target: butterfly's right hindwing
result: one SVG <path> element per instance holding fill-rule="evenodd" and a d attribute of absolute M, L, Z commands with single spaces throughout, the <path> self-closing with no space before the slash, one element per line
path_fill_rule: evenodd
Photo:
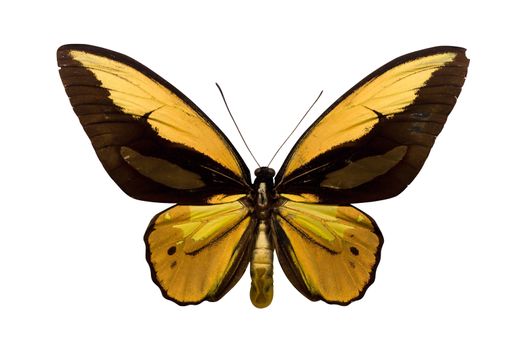
<path fill-rule="evenodd" d="M 151 222 L 145 236 L 147 251 L 147 259 L 150 266 L 153 279 L 166 298 L 182 305 L 199 303 L 205 300 L 212 301 L 218 300 L 231 289 L 240 278 L 246 269 L 253 246 L 255 220 L 251 217 L 249 206 L 241 200 L 228 203 L 202 206 L 193 206 L 177 205 L 158 214 Z"/>

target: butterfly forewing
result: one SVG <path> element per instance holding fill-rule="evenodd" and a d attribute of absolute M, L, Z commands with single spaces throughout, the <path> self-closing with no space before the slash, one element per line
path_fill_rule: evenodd
<path fill-rule="evenodd" d="M 248 193 L 250 181 L 249 171 L 237 152 L 225 136 L 202 111 L 178 90 L 146 67 L 126 56 L 101 48 L 85 45 L 67 45 L 59 48 L 57 55 L 61 78 L 72 105 L 92 143 L 99 158 L 112 179 L 129 195 L 137 199 L 184 204 L 205 204 L 213 198 Z"/>
<path fill-rule="evenodd" d="M 341 97 L 307 130 L 294 147 L 276 177 L 277 190 L 282 194 L 300 196 L 307 202 L 333 204 L 344 204 L 385 199 L 399 194 L 414 178 L 421 168 L 456 101 L 466 76 L 468 63 L 464 49 L 455 47 L 435 47 L 400 57 L 374 72 Z"/>

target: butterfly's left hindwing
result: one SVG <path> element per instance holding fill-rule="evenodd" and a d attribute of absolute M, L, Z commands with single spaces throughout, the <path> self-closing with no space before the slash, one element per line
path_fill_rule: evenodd
<path fill-rule="evenodd" d="M 383 239 L 379 229 L 371 217 L 351 206 L 335 206 L 283 201 L 277 210 L 272 222 L 275 235 L 275 245 L 280 264 L 291 282 L 303 295 L 312 300 L 323 300 L 329 303 L 345 305 L 363 296 L 369 285 L 373 282 L 380 255 Z"/>
<path fill-rule="evenodd" d="M 107 172 L 123 191 L 132 197 L 143 200 L 184 204 L 203 204 L 233 200 L 235 195 L 246 194 L 250 189 L 250 178 L 249 171 L 237 152 L 226 137 L 201 110 L 177 89 L 146 67 L 131 58 L 109 50 L 87 45 L 65 45 L 58 49 L 57 55 L 61 78 L 74 110 L 91 141 L 99 158 Z"/>
<path fill-rule="evenodd" d="M 147 259 L 150 266 L 153 279 L 160 288 L 166 298 L 182 305 L 199 303 L 204 300 L 215 301 L 219 299 L 231 289 L 240 278 L 246 269 L 253 244 L 253 231 L 255 223 L 251 218 L 249 208 L 242 200 L 228 203 L 202 206 L 193 206 L 177 205 L 158 214 L 151 222 L 145 236 L 147 251 Z"/>

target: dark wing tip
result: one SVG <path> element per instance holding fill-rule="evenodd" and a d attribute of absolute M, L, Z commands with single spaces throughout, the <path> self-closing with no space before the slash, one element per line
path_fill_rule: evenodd
<path fill-rule="evenodd" d="M 66 59 L 70 59 L 69 52 L 75 50 L 89 52 L 93 52 L 110 51 L 103 48 L 85 44 L 67 44 L 60 46 L 57 50 L 57 59 L 59 63 L 59 64 Z"/>
<path fill-rule="evenodd" d="M 378 75 L 378 74 L 399 64 L 423 57 L 437 54 L 442 53 L 448 53 L 452 52 L 457 54 L 456 58 L 454 59 L 454 63 L 460 65 L 468 65 L 469 60 L 466 56 L 466 49 L 462 47 L 454 46 L 448 46 L 444 45 L 442 46 L 437 46 L 423 49 L 412 52 L 398 57 L 388 63 L 371 74 L 368 78 L 373 75 Z"/>

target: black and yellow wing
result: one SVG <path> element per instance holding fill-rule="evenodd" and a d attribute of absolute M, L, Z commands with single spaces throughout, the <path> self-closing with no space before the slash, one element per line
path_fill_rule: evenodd
<path fill-rule="evenodd" d="M 288 278 L 301 293 L 311 300 L 323 300 L 329 303 L 345 305 L 363 296 L 369 285 L 373 282 L 376 268 L 380 259 L 380 250 L 383 243 L 381 232 L 373 219 L 361 211 L 351 206 L 324 205 L 289 201 L 284 200 L 279 206 L 273 218 L 272 227 L 275 233 L 275 245 L 280 264 Z"/>
<path fill-rule="evenodd" d="M 201 303 L 203 300 L 214 301 L 218 300 L 231 289 L 240 278 L 246 269 L 253 246 L 253 242 L 255 221 L 251 219 L 249 207 L 241 200 L 227 203 L 203 206 L 191 206 L 177 205 L 162 212 L 153 218 L 146 232 L 147 259 L 150 266 L 153 279 L 162 291 L 165 297 L 181 305 Z"/>
<path fill-rule="evenodd" d="M 58 49 L 57 56 L 61 79 L 74 110 L 91 141 L 99 158 L 107 172 L 123 191 L 134 198 L 143 200 L 184 204 L 201 204 L 221 202 L 238 199 L 237 195 L 249 192 L 251 180 L 248 168 L 228 139 L 197 106 L 172 85 L 140 63 L 126 56 L 109 50 L 87 45 L 65 45 Z"/>
<path fill-rule="evenodd" d="M 310 299 L 345 305 L 363 296 L 368 286 L 373 282 L 382 244 L 381 232 L 371 217 L 348 204 L 385 199 L 399 194 L 414 178 L 420 170 L 456 101 L 466 77 L 468 62 L 464 49 L 456 47 L 435 47 L 406 55 L 396 59 L 375 71 L 338 99 L 302 136 L 293 148 L 276 177 L 276 190 L 281 198 L 272 222 L 277 255 L 285 273 L 299 291 Z"/>
<path fill-rule="evenodd" d="M 238 280 L 246 268 L 252 245 L 254 220 L 245 198 L 251 189 L 250 172 L 228 139 L 201 110 L 178 90 L 155 73 L 131 58 L 109 50 L 86 45 L 67 45 L 59 48 L 57 53 L 60 75 L 70 101 L 100 160 L 111 178 L 131 197 L 142 200 L 177 203 L 177 205 L 155 216 L 146 232 L 147 259 L 151 269 L 153 279 L 161 289 L 165 297 L 180 304 L 194 304 L 206 300 L 215 301 L 222 297 Z"/>
<path fill-rule="evenodd" d="M 292 199 L 315 203 L 344 204 L 379 200 L 392 197 L 403 191 L 419 172 L 456 101 L 466 76 L 468 63 L 463 47 L 435 47 L 406 55 L 396 59 L 375 71 L 338 99 L 302 136 L 293 148 L 276 177 L 276 187 L 278 192 Z"/>

